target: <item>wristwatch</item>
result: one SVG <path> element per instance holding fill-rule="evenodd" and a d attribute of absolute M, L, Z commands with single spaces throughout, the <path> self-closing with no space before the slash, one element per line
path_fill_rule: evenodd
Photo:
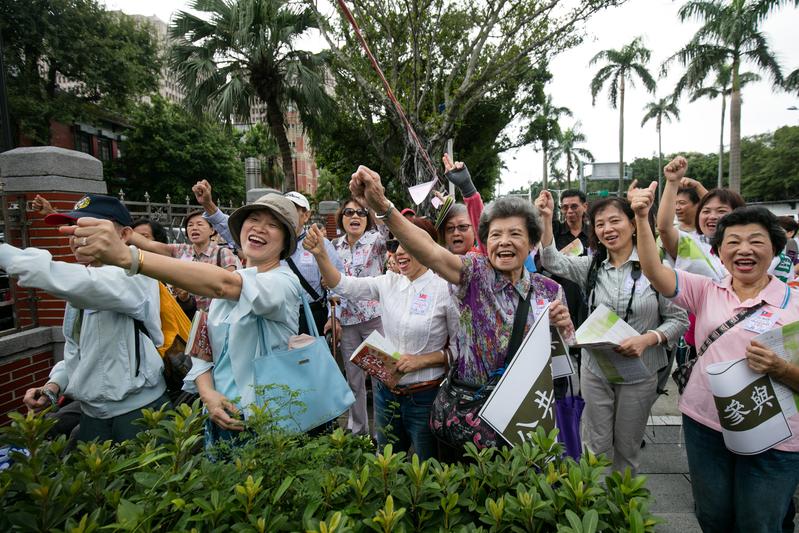
<path fill-rule="evenodd" d="M 53 407 L 57 406 L 58 402 L 58 395 L 50 389 L 46 387 L 41 387 L 41 392 L 50 402 Z"/>
<path fill-rule="evenodd" d="M 375 217 L 380 220 L 386 219 L 391 213 L 394 209 L 395 207 L 393 203 L 394 202 L 389 201 L 389 205 L 384 213 L 380 214 L 375 213 Z"/>

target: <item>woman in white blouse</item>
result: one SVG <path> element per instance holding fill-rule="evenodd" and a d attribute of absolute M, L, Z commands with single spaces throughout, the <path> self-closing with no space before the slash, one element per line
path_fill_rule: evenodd
<path fill-rule="evenodd" d="M 412 443 L 415 452 L 422 460 L 432 457 L 436 449 L 436 443 L 428 424 L 430 410 L 445 372 L 448 338 L 453 335 L 457 327 L 457 315 L 451 303 L 447 282 L 412 257 L 395 241 L 386 242 L 390 250 L 396 249 L 395 256 L 400 273 L 388 272 L 381 276 L 360 278 L 342 275 L 332 264 L 323 245 L 323 234 L 318 228 L 312 227 L 302 245 L 314 254 L 325 281 L 338 294 L 352 300 L 379 300 L 385 337 L 401 354 L 397 367 L 404 374 L 395 389 L 390 389 L 380 381 L 374 380 L 375 421 L 379 448 L 391 443 L 395 450 L 407 451 Z M 436 230 L 429 220 L 414 217 L 410 220 L 437 240 Z"/>

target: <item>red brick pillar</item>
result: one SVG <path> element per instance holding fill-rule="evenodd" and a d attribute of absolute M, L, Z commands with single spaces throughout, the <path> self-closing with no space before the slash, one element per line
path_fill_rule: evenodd
<path fill-rule="evenodd" d="M 5 241 L 17 247 L 32 246 L 48 250 L 56 260 L 74 261 L 67 238 L 59 233 L 57 227 L 47 225 L 39 214 L 30 210 L 30 203 L 38 193 L 48 200 L 57 211 L 72 210 L 75 203 L 88 193 L 107 193 L 107 188 L 103 178 L 103 168 L 99 160 L 85 153 L 48 146 L 19 148 L 0 154 L 0 178 L 3 188 L 3 212 L 7 215 Z M 36 307 L 39 326 L 61 326 L 65 303 L 41 291 L 33 291 L 38 302 L 18 301 L 17 308 L 20 326 L 32 325 L 34 313 L 32 306 Z M 18 300 L 27 296 L 28 290 L 17 289 Z"/>
<path fill-rule="evenodd" d="M 74 261 L 66 236 L 60 234 L 55 227 L 48 226 L 38 214 L 30 210 L 30 203 L 38 193 L 48 200 L 57 211 L 70 210 L 86 193 L 107 193 L 100 161 L 86 154 L 54 147 L 30 147 L 16 149 L 0 154 L 0 182 L 3 188 L 2 211 L 5 222 L 5 241 L 18 247 L 33 246 L 48 250 L 56 260 Z M 14 333 L 4 331 L 0 338 L 0 425 L 8 422 L 7 414 L 12 411 L 24 411 L 22 399 L 26 390 L 44 384 L 53 365 L 63 356 L 63 338 L 61 331 L 65 302 L 41 291 L 24 289 L 11 282 L 16 292 L 17 325 L 24 330 Z"/>

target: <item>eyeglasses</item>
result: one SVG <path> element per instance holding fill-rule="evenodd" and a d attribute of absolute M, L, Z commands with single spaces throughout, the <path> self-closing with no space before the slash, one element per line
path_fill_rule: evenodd
<path fill-rule="evenodd" d="M 470 224 L 460 224 L 462 225 L 448 226 L 444 229 L 446 234 L 451 234 L 455 232 L 455 230 L 456 230 L 461 233 L 465 233 L 468 229 L 472 227 Z"/>
<path fill-rule="evenodd" d="M 561 210 L 563 211 L 567 211 L 574 210 L 574 211 L 578 210 L 581 206 L 580 204 L 567 204 L 561 205 Z"/>
<path fill-rule="evenodd" d="M 356 215 L 362 218 L 366 218 L 368 215 L 368 210 L 364 209 L 359 209 L 347 208 L 342 211 L 344 216 L 348 217 L 352 217 Z"/>

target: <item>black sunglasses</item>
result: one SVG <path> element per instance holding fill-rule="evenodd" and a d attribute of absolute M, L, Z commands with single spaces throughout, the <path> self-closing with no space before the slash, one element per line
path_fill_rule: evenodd
<path fill-rule="evenodd" d="M 386 241 L 386 247 L 389 253 L 396 253 L 397 250 L 400 244 L 400 242 L 396 239 L 390 239 Z"/>
<path fill-rule="evenodd" d="M 359 209 L 347 208 L 342 211 L 343 215 L 348 217 L 352 217 L 357 214 L 359 217 L 366 218 L 368 215 L 368 211 L 365 209 Z"/>

